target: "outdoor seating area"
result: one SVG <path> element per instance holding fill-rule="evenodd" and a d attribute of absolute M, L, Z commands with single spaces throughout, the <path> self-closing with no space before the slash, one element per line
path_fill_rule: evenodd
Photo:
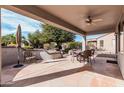
<path fill-rule="evenodd" d="M 33 51 L 29 50 L 26 50 L 22 53 L 24 53 L 24 60 L 23 64 L 24 66 L 20 68 L 13 68 L 13 65 L 4 66 L 3 68 L 2 77 L 2 86 L 6 86 L 10 87 L 14 86 L 18 87 L 27 86 L 44 86 L 48 87 L 53 86 L 78 86 L 80 87 L 85 86 L 89 87 L 95 86 L 99 87 L 100 86 L 109 86 L 107 87 L 116 86 L 124 86 L 123 84 L 124 84 L 123 78 L 121 74 L 120 70 L 117 64 L 108 63 L 107 60 L 111 60 L 115 58 L 110 57 L 113 55 L 106 54 L 109 56 L 100 56 L 94 49 L 82 51 L 76 50 L 75 49 L 69 51 L 69 55 L 66 55 L 64 58 L 44 60 L 37 60 L 35 55 L 32 54 L 34 54 Z M 76 81 L 70 80 L 68 80 L 71 78 L 75 80 Z M 97 81 L 91 81 L 95 79 Z M 83 76 L 84 74 L 84 78 Z M 83 77 L 83 81 L 82 79 Z"/>
<path fill-rule="evenodd" d="M 69 51 L 69 55 L 72 55 L 72 60 L 75 61 L 75 60 L 81 62 L 79 63 L 87 61 L 88 62 L 91 64 L 92 64 L 92 59 L 95 63 L 95 56 L 94 58 L 95 53 L 95 49 L 93 49 L 82 51 L 78 52 L 80 51 L 73 49 L 75 50 L 71 50 Z"/>

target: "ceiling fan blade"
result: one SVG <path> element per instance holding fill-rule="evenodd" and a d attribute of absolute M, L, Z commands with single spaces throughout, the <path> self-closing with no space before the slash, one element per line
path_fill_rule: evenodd
<path fill-rule="evenodd" d="M 96 23 L 92 22 L 92 25 L 96 25 Z"/>
<path fill-rule="evenodd" d="M 90 23 L 86 23 L 87 27 L 88 26 L 92 25 Z"/>
<path fill-rule="evenodd" d="M 104 20 L 102 19 L 94 19 L 91 21 L 96 22 L 100 22 Z"/>
<path fill-rule="evenodd" d="M 93 22 L 91 23 L 86 23 L 87 26 L 93 25 L 97 25 Z"/>

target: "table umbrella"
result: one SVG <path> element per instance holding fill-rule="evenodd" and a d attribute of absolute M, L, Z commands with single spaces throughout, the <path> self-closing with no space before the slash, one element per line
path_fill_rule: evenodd
<path fill-rule="evenodd" d="M 21 25 L 19 24 L 17 28 L 16 37 L 16 42 L 18 50 L 18 61 L 16 65 L 14 66 L 15 68 L 22 67 L 24 65 L 20 64 L 20 56 L 21 44 Z"/>

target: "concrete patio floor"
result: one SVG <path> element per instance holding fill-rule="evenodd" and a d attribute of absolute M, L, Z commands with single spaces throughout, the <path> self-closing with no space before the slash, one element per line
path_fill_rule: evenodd
<path fill-rule="evenodd" d="M 51 60 L 44 62 L 35 63 L 29 64 L 25 64 L 25 66 L 21 68 L 12 68 L 12 66 L 8 66 L 3 68 L 2 75 L 2 80 L 3 86 L 11 86 L 18 87 L 27 86 L 48 87 L 88 87 L 103 87 L 120 86 L 124 86 L 124 81 L 122 78 L 119 68 L 117 64 L 106 63 L 106 59 L 105 58 L 97 57 L 95 63 L 94 62 L 92 66 L 91 65 L 77 62 L 72 62 L 67 58 L 60 59 L 56 60 Z"/>

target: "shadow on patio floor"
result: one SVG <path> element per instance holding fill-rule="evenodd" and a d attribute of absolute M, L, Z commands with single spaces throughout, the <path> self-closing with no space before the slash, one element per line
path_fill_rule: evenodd
<path fill-rule="evenodd" d="M 58 72 L 52 73 L 46 75 L 34 77 L 30 78 L 17 81 L 13 82 L 13 84 L 7 85 L 3 85 L 3 87 L 21 87 L 30 85 L 38 83 L 45 81 L 50 80 L 61 77 L 69 75 L 80 72 L 86 70 L 84 71 L 89 70 L 91 69 L 87 67 L 89 66 L 83 66 L 85 67 L 81 67 L 67 70 Z"/>

